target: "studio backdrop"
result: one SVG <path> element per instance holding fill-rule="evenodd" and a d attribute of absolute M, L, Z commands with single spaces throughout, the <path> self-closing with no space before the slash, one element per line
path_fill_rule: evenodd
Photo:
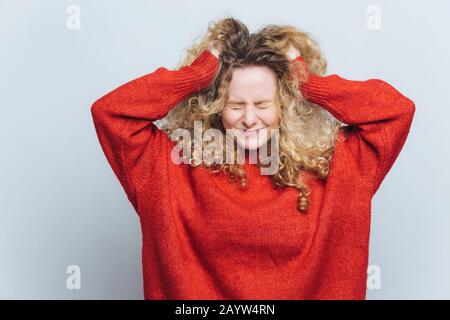
<path fill-rule="evenodd" d="M 107 162 L 98 140 L 92 119 L 91 106 L 100 97 L 128 81 L 150 73 L 161 67 L 174 69 L 190 46 L 204 35 L 209 22 L 232 16 L 244 22 L 252 32 L 267 24 L 292 25 L 307 32 L 317 41 L 328 64 L 326 75 L 337 74 L 351 80 L 383 79 L 415 103 L 415 113 L 408 138 L 399 156 L 372 200 L 369 265 L 367 272 L 367 299 L 450 299 L 450 176 L 448 166 L 450 162 L 450 145 L 448 141 L 450 52 L 448 39 L 450 3 L 444 0 L 424 1 L 273 1 L 143 1 L 100 1 L 0 0 L 0 151 L 0 299 L 143 299 L 141 223 L 136 212 Z"/>

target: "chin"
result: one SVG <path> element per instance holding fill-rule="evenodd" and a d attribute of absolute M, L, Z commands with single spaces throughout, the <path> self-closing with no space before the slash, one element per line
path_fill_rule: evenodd
<path fill-rule="evenodd" d="M 237 140 L 237 144 L 244 149 L 249 150 L 257 150 L 267 142 L 267 140 L 259 141 L 258 140 L 256 137 L 251 137 L 253 138 L 245 139 L 245 141 L 244 141 L 240 139 Z"/>

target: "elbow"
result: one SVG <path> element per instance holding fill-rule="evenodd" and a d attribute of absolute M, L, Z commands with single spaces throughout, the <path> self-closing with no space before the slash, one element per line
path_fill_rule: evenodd
<path fill-rule="evenodd" d="M 410 114 L 413 116 L 415 112 L 416 109 L 415 104 L 412 100 L 408 99 L 409 101 L 408 109 Z"/>
<path fill-rule="evenodd" d="M 416 108 L 414 102 L 408 98 L 406 98 L 406 101 L 404 106 L 404 110 L 405 110 L 403 114 L 404 114 L 411 122 L 413 118 L 415 113 Z"/>
<path fill-rule="evenodd" d="M 409 131 L 413 121 L 415 110 L 415 103 L 409 99 L 407 98 L 406 97 L 406 101 L 402 109 L 403 109 L 402 113 L 400 114 L 399 118 L 402 122 L 403 123 L 405 128 Z"/>
<path fill-rule="evenodd" d="M 105 117 L 106 115 L 106 111 L 105 113 L 106 107 L 106 106 L 102 99 L 98 99 L 98 100 L 94 102 L 91 106 L 91 114 L 95 122 Z"/>
<path fill-rule="evenodd" d="M 403 123 L 405 127 L 409 129 L 411 126 L 413 121 L 415 110 L 415 106 L 414 102 L 409 99 L 405 97 L 405 99 L 406 99 L 404 103 L 403 102 L 400 109 L 399 107 L 398 116 L 398 120 L 402 123 Z"/>
<path fill-rule="evenodd" d="M 415 103 L 386 81 L 379 79 L 371 79 L 378 84 L 379 92 L 379 96 L 381 97 L 385 96 L 386 100 L 396 101 L 394 103 L 398 106 L 397 110 L 399 115 L 405 115 L 412 118 L 415 112 Z"/>

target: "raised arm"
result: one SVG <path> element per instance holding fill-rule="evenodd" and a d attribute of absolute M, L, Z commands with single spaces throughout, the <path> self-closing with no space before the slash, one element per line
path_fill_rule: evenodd
<path fill-rule="evenodd" d="M 340 121 L 350 126 L 350 130 L 345 140 L 346 146 L 352 155 L 363 178 L 372 188 L 373 194 L 377 191 L 381 183 L 397 158 L 407 138 L 412 122 L 415 111 L 415 103 L 403 95 L 391 85 L 381 79 L 371 79 L 363 81 L 348 80 L 337 75 L 319 76 L 310 72 L 305 83 L 301 84 L 300 89 L 306 99 L 323 107 Z M 302 57 L 297 57 L 295 61 L 304 63 Z"/>
<path fill-rule="evenodd" d="M 191 65 L 183 67 L 178 70 L 169 70 L 163 67 L 157 69 L 153 72 L 128 82 L 108 93 L 93 103 L 91 111 L 97 135 L 103 151 L 109 163 L 124 189 L 128 198 L 136 210 L 136 192 L 145 181 L 155 165 L 155 159 L 159 148 L 168 137 L 166 133 L 160 130 L 153 122 L 164 117 L 171 109 L 190 95 L 209 86 L 218 68 L 218 58 L 208 50 L 204 50 Z"/>

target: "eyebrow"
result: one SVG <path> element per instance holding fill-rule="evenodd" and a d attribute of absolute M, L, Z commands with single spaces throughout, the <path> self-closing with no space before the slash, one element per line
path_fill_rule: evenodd
<path fill-rule="evenodd" d="M 259 104 L 267 102 L 273 102 L 273 100 L 271 99 L 263 99 L 265 100 L 260 100 L 255 102 L 255 104 Z M 242 105 L 246 103 L 242 101 L 229 101 L 226 103 L 233 104 Z"/>

